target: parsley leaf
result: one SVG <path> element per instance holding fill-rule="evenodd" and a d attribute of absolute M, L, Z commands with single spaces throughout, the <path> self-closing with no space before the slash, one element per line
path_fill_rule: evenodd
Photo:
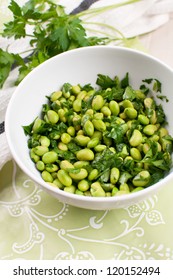
<path fill-rule="evenodd" d="M 0 87 L 2 87 L 12 68 L 12 66 L 19 66 L 19 75 L 17 79 L 16 84 L 20 83 L 27 74 L 40 64 L 46 60 L 65 51 L 76 48 L 97 45 L 104 45 L 115 40 L 109 34 L 105 37 L 99 36 L 87 36 L 87 28 L 83 26 L 85 22 L 81 20 L 84 15 L 96 15 L 110 9 L 117 8 L 120 6 L 126 5 L 140 0 L 129 0 L 124 3 L 111 5 L 98 9 L 93 9 L 77 13 L 70 14 L 66 13 L 64 7 L 51 0 L 27 0 L 23 6 L 19 6 L 19 4 L 13 0 L 10 1 L 9 8 L 13 15 L 13 20 L 6 23 L 4 25 L 2 36 L 8 38 L 12 37 L 16 40 L 17 39 L 28 37 L 30 45 L 28 49 L 29 55 L 23 59 L 19 53 L 20 60 L 9 53 L 9 62 L 4 65 L 0 64 L 1 68 L 0 69 Z M 128 40 L 123 38 L 116 37 L 116 42 L 125 44 Z M 116 86 L 117 78 L 115 78 L 112 83 L 110 78 L 110 86 Z M 128 81 L 127 76 L 122 82 L 122 89 Z M 101 36 L 102 32 L 100 32 Z M 100 81 L 101 83 L 101 76 Z"/>

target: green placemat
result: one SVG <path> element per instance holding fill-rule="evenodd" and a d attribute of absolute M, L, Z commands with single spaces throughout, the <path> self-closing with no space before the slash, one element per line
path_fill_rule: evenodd
<path fill-rule="evenodd" d="M 164 260 L 173 259 L 173 205 L 172 201 L 173 193 L 173 185 L 168 185 L 156 195 L 138 204 L 122 209 L 107 211 L 96 211 L 77 208 L 64 204 L 52 197 L 42 190 L 18 168 L 15 162 L 11 161 L 6 164 L 0 173 L 0 259 L 31 259 L 35 260 L 46 259 L 52 260 L 59 259 L 83 259 L 110 260 L 114 259 L 118 260 L 133 259 L 137 260 L 154 259 Z"/>

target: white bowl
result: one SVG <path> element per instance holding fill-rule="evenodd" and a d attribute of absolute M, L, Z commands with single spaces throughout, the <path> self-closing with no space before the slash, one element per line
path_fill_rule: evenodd
<path fill-rule="evenodd" d="M 53 91 L 57 90 L 66 82 L 73 84 L 80 84 L 82 85 L 90 83 L 94 86 L 98 74 L 101 73 L 113 77 L 117 75 L 122 79 L 128 71 L 129 72 L 131 84 L 135 88 L 139 87 L 143 79 L 150 78 L 158 79 L 162 84 L 162 93 L 168 97 L 169 102 L 163 102 L 163 107 L 166 113 L 167 119 L 169 124 L 168 129 L 170 134 L 173 135 L 173 127 L 172 116 L 173 100 L 172 96 L 173 88 L 173 70 L 157 59 L 143 53 L 134 50 L 118 47 L 102 46 L 87 47 L 69 51 L 54 57 L 45 62 L 32 71 L 20 84 L 14 92 L 7 109 L 5 124 L 6 135 L 10 150 L 15 160 L 22 170 L 30 177 L 39 184 L 41 188 L 61 201 L 71 205 L 88 209 L 94 209 L 101 210 L 106 209 L 123 208 L 138 202 L 154 194 L 159 188 L 164 186 L 173 179 L 172 169 L 168 175 L 157 183 L 141 191 L 127 195 L 102 198 L 86 197 L 68 193 L 53 187 L 44 182 L 30 158 L 27 143 L 27 139 L 24 133 L 22 126 L 30 124 L 40 112 L 42 104 L 46 103 L 45 95 L 50 95 Z"/>

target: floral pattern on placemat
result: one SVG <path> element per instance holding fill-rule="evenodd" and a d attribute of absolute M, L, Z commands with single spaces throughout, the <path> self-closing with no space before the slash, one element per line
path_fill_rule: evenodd
<path fill-rule="evenodd" d="M 156 259 L 173 259 L 173 247 L 170 242 L 173 230 L 170 224 L 165 219 L 164 207 L 161 211 L 159 207 L 162 197 L 161 193 L 138 204 L 136 204 L 124 209 L 118 209 L 107 211 L 98 211 L 82 209 L 67 205 L 59 201 L 46 193 L 21 171 L 15 162 L 10 161 L 3 169 L 0 174 L 0 183 L 1 187 L 0 196 L 0 210 L 1 214 L 0 223 L 1 228 L 0 235 L 0 259 L 49 259 L 64 260 L 77 259 L 81 260 L 102 259 L 112 259 L 121 260 L 126 259 L 133 260 Z M 163 231 L 168 233 L 163 237 Z"/>

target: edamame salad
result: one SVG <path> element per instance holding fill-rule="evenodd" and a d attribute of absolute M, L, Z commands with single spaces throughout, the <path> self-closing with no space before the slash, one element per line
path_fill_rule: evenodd
<path fill-rule="evenodd" d="M 42 106 L 41 113 L 41 117 L 36 117 L 30 125 L 23 127 L 25 133 L 28 137 L 28 145 L 30 156 L 41 176 L 50 185 L 63 191 L 79 195 L 98 197 L 107 197 L 133 193 L 149 187 L 164 177 L 171 167 L 172 161 L 171 156 L 173 139 L 166 128 L 166 117 L 163 108 L 161 104 L 157 104 L 156 99 L 160 99 L 168 102 L 167 98 L 161 94 L 161 83 L 156 79 L 144 79 L 138 89 L 134 89 L 130 83 L 129 75 L 127 72 L 122 80 L 117 75 L 113 78 L 102 74 L 97 74 L 96 87 L 94 87 L 90 84 L 83 85 L 77 84 L 73 85 L 67 82 L 57 91 L 51 93 L 47 98 L 48 102 Z"/>

